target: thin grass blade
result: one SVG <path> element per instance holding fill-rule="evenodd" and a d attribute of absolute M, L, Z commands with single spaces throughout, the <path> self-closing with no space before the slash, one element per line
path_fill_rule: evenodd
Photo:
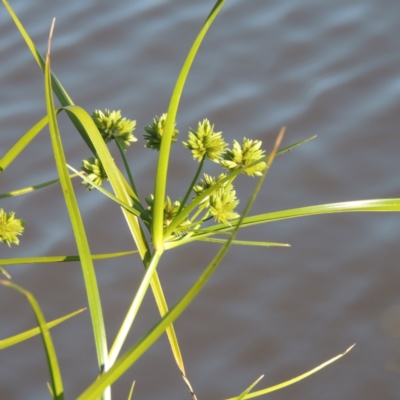
<path fill-rule="evenodd" d="M 70 219 L 80 257 L 91 317 L 98 361 L 100 372 L 108 368 L 108 364 L 107 359 L 108 355 L 105 329 L 101 304 L 94 267 L 85 231 L 71 181 L 66 166 L 66 160 L 57 123 L 52 92 L 50 69 L 50 49 L 51 37 L 54 25 L 54 19 L 50 34 L 45 67 L 45 89 L 46 107 L 48 115 L 50 135 L 54 153 L 57 168 L 63 193 Z"/>
<path fill-rule="evenodd" d="M 354 344 L 343 353 L 327 361 L 313 369 L 303 374 L 292 379 L 271 387 L 255 392 L 246 395 L 243 400 L 249 399 L 261 396 L 283 388 L 289 386 L 302 380 L 315 373 L 341 358 L 349 352 L 355 345 Z M 227 399 L 230 400 L 238 400 L 238 397 Z"/>
<path fill-rule="evenodd" d="M 317 136 L 318 135 L 314 135 L 310 137 L 299 141 L 291 145 L 281 149 L 276 152 L 276 156 L 278 156 L 286 153 L 291 151 L 295 148 L 300 146 L 316 138 Z"/>
<path fill-rule="evenodd" d="M 2 0 L 6 8 L 21 34 L 33 56 L 39 66 L 44 73 L 45 70 L 45 61 L 32 40 L 26 31 L 24 27 L 10 6 L 7 0 Z M 52 89 L 63 107 L 75 104 L 58 79 L 52 71 L 51 73 Z M 91 151 L 94 155 L 95 153 L 94 149 L 85 131 L 79 123 L 79 122 L 72 114 L 70 118 L 72 122 Z"/>
<path fill-rule="evenodd" d="M 2 194 L 0 194 L 0 199 L 10 197 L 14 197 L 25 194 L 33 192 L 37 190 L 51 185 L 59 182 L 59 179 L 55 179 L 43 183 L 24 188 L 15 190 L 13 191 Z M 71 179 L 77 176 L 76 174 L 69 175 Z"/>
<path fill-rule="evenodd" d="M 2 0 L 6 8 L 17 27 L 26 43 L 33 56 L 44 73 L 45 70 L 45 60 L 40 53 L 33 42 L 15 13 L 10 6 L 7 0 Z M 62 105 L 66 105 L 73 104 L 72 99 L 68 95 L 65 90 L 60 83 L 53 73 L 51 73 L 52 85 L 56 94 Z"/>
<path fill-rule="evenodd" d="M 250 246 L 263 247 L 290 247 L 290 244 L 284 243 L 270 242 L 254 241 L 236 240 L 232 240 L 232 245 Z M 200 240 L 206 242 L 223 244 L 225 243 L 227 239 L 209 238 L 205 238 Z"/>
<path fill-rule="evenodd" d="M 247 388 L 242 394 L 238 396 L 237 400 L 243 400 L 247 394 L 249 394 L 252 389 L 258 384 L 261 379 L 263 379 L 264 375 L 261 375 L 258 379 Z"/>
<path fill-rule="evenodd" d="M 18 258 L 8 259 L 0 259 L 0 265 L 10 265 L 33 264 L 50 263 L 71 262 L 75 262 L 80 261 L 80 257 L 78 254 L 73 256 L 57 256 L 35 257 Z M 91 254 L 92 260 L 101 260 L 114 258 L 126 256 L 138 253 L 138 250 L 134 250 L 130 251 L 120 252 L 115 253 Z"/>
<path fill-rule="evenodd" d="M 25 148 L 41 131 L 47 124 L 48 120 L 47 116 L 39 121 L 20 138 L 15 144 L 0 160 L 0 173 L 2 173 L 15 159 Z M 56 113 L 57 113 L 61 110 L 57 110 Z"/>
<path fill-rule="evenodd" d="M 189 243 L 195 241 L 200 241 L 212 243 L 224 244 L 227 239 L 213 238 L 205 236 L 204 237 L 200 236 L 196 236 L 194 237 L 190 237 L 175 241 L 171 242 L 167 242 L 165 245 L 165 249 L 167 250 L 181 246 Z M 265 247 L 289 247 L 292 245 L 285 243 L 268 242 L 256 241 L 233 240 L 232 245 L 252 246 Z"/>
<path fill-rule="evenodd" d="M 133 396 L 133 395 L 135 384 L 136 381 L 133 381 L 128 397 L 128 400 L 132 400 Z"/>
<path fill-rule="evenodd" d="M 0 340 L 0 350 L 1 350 L 14 345 L 31 338 L 41 333 L 40 327 L 38 327 L 13 336 L 2 340 Z M 50 329 L 71 318 L 77 315 L 86 310 L 86 307 L 76 311 L 65 316 L 47 323 L 46 324 L 47 329 Z"/>
<path fill-rule="evenodd" d="M 7 279 L 11 279 L 11 276 L 4 268 L 0 267 L 0 273 L 4 275 Z"/>
<path fill-rule="evenodd" d="M 266 223 L 279 221 L 288 219 L 316 215 L 339 213 L 362 212 L 400 212 L 400 199 L 382 199 L 364 200 L 334 203 L 312 206 L 298 208 L 262 214 L 245 218 L 242 224 L 242 227 L 246 227 Z M 231 221 L 231 226 L 225 226 L 221 224 L 217 224 L 207 228 L 204 228 L 198 236 L 203 237 L 211 233 L 213 234 L 227 232 L 233 229 L 233 227 L 238 223 L 235 221 Z M 193 238 L 198 237 L 194 233 Z"/>
<path fill-rule="evenodd" d="M 156 175 L 154 194 L 153 223 L 153 244 L 155 249 L 160 250 L 164 249 L 163 218 L 163 212 L 166 189 L 170 149 L 175 122 L 181 96 L 185 83 L 187 77 L 194 59 L 201 44 L 208 30 L 225 2 L 225 0 L 218 0 L 205 22 L 194 42 L 183 65 L 174 88 L 169 105 L 167 115 L 163 136 L 161 143 Z"/>
<path fill-rule="evenodd" d="M 130 206 L 119 199 L 111 193 L 105 189 L 98 185 L 92 181 L 86 176 L 71 166 L 67 164 L 67 167 L 72 171 L 78 176 L 86 182 L 91 185 L 104 195 L 108 197 L 115 202 L 128 211 L 132 213 L 137 216 L 141 216 L 141 212 L 133 207 Z"/>
<path fill-rule="evenodd" d="M 23 294 L 28 300 L 33 310 L 39 326 L 44 345 L 50 374 L 52 391 L 56 400 L 64 400 L 64 393 L 61 374 L 53 342 L 44 317 L 39 305 L 33 295 L 28 291 L 10 281 L 0 280 L 0 284 L 7 286 Z"/>

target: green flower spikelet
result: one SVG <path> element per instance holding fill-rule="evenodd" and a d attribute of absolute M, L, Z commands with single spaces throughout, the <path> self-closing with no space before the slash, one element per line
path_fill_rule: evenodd
<path fill-rule="evenodd" d="M 161 142 L 164 131 L 167 114 L 163 113 L 159 119 L 157 116 L 153 119 L 153 124 L 149 125 L 144 128 L 147 134 L 144 135 L 144 138 L 146 141 L 145 147 L 155 150 L 160 150 Z M 172 143 L 174 143 L 178 140 L 175 138 L 179 133 L 178 129 L 174 129 L 172 136 Z M 175 128 L 176 123 L 173 127 Z"/>
<path fill-rule="evenodd" d="M 179 200 L 173 201 L 175 202 L 171 202 L 171 200 L 167 195 L 167 199 L 164 206 L 164 227 L 168 227 L 175 217 L 180 207 L 181 203 Z"/>
<path fill-rule="evenodd" d="M 196 194 L 195 198 L 202 194 L 205 190 L 207 190 L 213 186 L 213 185 L 227 176 L 223 173 L 222 173 L 216 178 L 207 174 L 203 174 L 203 178 L 198 184 L 193 187 L 193 190 Z M 233 186 L 231 182 L 226 182 L 228 183 L 223 184 L 224 189 L 229 191 L 233 189 Z M 210 195 L 203 200 L 202 204 L 205 203 L 206 207 L 209 207 L 209 201 Z M 219 188 L 214 191 L 214 193 L 221 189 Z"/>
<path fill-rule="evenodd" d="M 265 151 L 260 149 L 262 142 L 258 140 L 252 140 L 245 138 L 243 139 L 243 143 L 241 146 L 235 139 L 233 145 L 233 149 L 228 149 L 224 155 L 224 159 L 220 163 L 225 168 L 232 171 L 251 164 L 261 159 L 264 155 Z M 261 176 L 263 171 L 267 168 L 267 164 L 264 162 L 259 162 L 259 163 L 243 171 L 243 173 L 252 177 L 255 176 Z"/>
<path fill-rule="evenodd" d="M 201 162 L 204 156 L 214 162 L 219 163 L 220 159 L 221 159 L 227 145 L 222 137 L 222 132 L 214 132 L 214 125 L 211 125 L 207 118 L 198 123 L 197 131 L 190 129 L 188 137 L 188 142 L 183 142 L 184 146 L 192 151 L 193 158 Z"/>
<path fill-rule="evenodd" d="M 172 202 L 168 195 L 164 204 L 163 223 L 163 227 L 165 228 L 169 226 L 175 217 L 181 205 L 181 201 L 179 200 Z M 190 222 L 186 220 L 180 224 L 174 232 L 172 236 L 181 236 L 188 231 Z M 152 215 L 154 200 L 154 195 L 149 195 L 151 196 L 144 198 L 148 206 L 147 212 L 151 219 Z"/>
<path fill-rule="evenodd" d="M 224 187 L 219 189 L 216 193 L 211 196 L 209 200 L 210 204 L 210 212 L 213 216 L 216 222 L 225 224 L 229 224 L 229 221 L 240 217 L 241 216 L 237 213 L 233 211 L 239 203 L 236 197 L 236 191 L 232 189 L 233 190 L 228 190 Z"/>
<path fill-rule="evenodd" d="M 210 214 L 214 217 L 215 221 L 220 223 L 229 224 L 229 220 L 237 219 L 240 215 L 234 211 L 239 202 L 236 197 L 236 192 L 231 181 L 228 181 L 203 200 L 202 204 L 209 208 Z M 193 189 L 196 194 L 196 197 L 202 194 L 206 190 L 210 188 L 216 183 L 226 177 L 226 175 L 222 173 L 216 178 L 206 174 L 203 175 L 204 177 Z"/>
<path fill-rule="evenodd" d="M 3 209 L 0 209 L 0 242 L 6 243 L 9 247 L 13 244 L 19 245 L 19 240 L 17 236 L 23 234 L 25 222 L 21 219 L 15 218 L 15 213 L 11 212 L 7 214 Z"/>
<path fill-rule="evenodd" d="M 103 166 L 100 160 L 94 157 L 90 157 L 86 160 L 82 160 L 82 170 L 87 174 L 87 178 L 96 184 L 96 185 L 101 186 L 108 178 Z M 87 189 L 91 190 L 95 187 L 86 181 L 82 181 L 82 184 L 85 184 Z"/>
<path fill-rule="evenodd" d="M 133 142 L 137 141 L 137 138 L 132 134 L 136 126 L 136 121 L 125 118 L 122 118 L 120 110 L 115 110 L 111 112 L 107 109 L 103 112 L 99 110 L 95 110 L 92 115 L 93 120 L 106 143 L 110 142 L 112 140 L 118 140 L 124 150 Z"/>

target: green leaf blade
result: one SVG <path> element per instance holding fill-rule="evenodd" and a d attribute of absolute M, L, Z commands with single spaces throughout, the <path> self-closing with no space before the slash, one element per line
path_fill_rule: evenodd
<path fill-rule="evenodd" d="M 158 161 L 157 168 L 154 192 L 153 230 L 153 244 L 155 249 L 160 250 L 164 249 L 163 218 L 163 213 L 166 188 L 170 150 L 177 113 L 182 92 L 192 64 L 199 48 L 209 28 L 219 12 L 226 0 L 218 0 L 205 22 L 194 42 L 183 65 L 175 85 L 171 98 L 168 109 L 163 138 L 161 142 L 160 152 Z"/>
<path fill-rule="evenodd" d="M 92 323 L 98 361 L 100 371 L 108 368 L 108 355 L 105 329 L 100 299 L 95 272 L 89 247 L 81 216 L 70 177 L 66 165 L 66 160 L 57 123 L 53 97 L 52 92 L 52 83 L 50 69 L 50 54 L 51 30 L 48 49 L 46 59 L 44 79 L 45 81 L 45 95 L 50 134 L 55 159 L 60 181 L 76 242 L 81 262 L 85 285 L 88 298 L 89 307 Z M 54 24 L 54 19 L 52 28 L 53 29 Z"/>
<path fill-rule="evenodd" d="M 21 342 L 29 339 L 41 333 L 40 327 L 34 328 L 24 332 L 2 340 L 0 340 L 0 351 L 8 347 L 12 346 Z M 46 324 L 47 329 L 50 329 L 75 316 L 86 310 L 86 307 L 81 309 L 62 317 L 47 323 Z"/>
<path fill-rule="evenodd" d="M 44 317 L 39 305 L 34 297 L 30 292 L 15 284 L 9 281 L 0 280 L 0 284 L 7 286 L 23 294 L 28 300 L 33 310 L 40 329 L 40 331 L 45 349 L 50 376 L 52 389 L 55 400 L 64 400 L 64 392 L 61 374 L 53 342 Z"/>

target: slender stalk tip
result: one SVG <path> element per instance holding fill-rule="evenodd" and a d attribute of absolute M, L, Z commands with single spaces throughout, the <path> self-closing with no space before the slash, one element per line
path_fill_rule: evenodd
<path fill-rule="evenodd" d="M 343 354 L 344 356 L 346 354 L 355 347 L 356 343 L 355 343 L 349 347 Z"/>
<path fill-rule="evenodd" d="M 46 56 L 46 62 L 50 55 L 50 50 L 52 38 L 55 24 L 56 18 L 54 17 L 52 21 L 52 22 L 49 34 L 48 44 Z"/>
<path fill-rule="evenodd" d="M 282 127 L 276 139 L 273 150 L 271 152 L 267 162 L 268 167 L 271 166 L 272 163 L 278 149 L 283 139 L 286 129 L 286 127 Z"/>

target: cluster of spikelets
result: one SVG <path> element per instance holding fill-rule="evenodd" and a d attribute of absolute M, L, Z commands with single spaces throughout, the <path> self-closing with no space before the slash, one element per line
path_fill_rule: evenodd
<path fill-rule="evenodd" d="M 196 130 L 190 128 L 187 141 L 183 142 L 183 146 L 191 151 L 193 158 L 201 164 L 198 168 L 202 168 L 205 160 L 209 160 L 220 165 L 225 171 L 216 177 L 204 174 L 201 180 L 190 189 L 194 192 L 194 199 L 210 188 L 219 181 L 228 177 L 230 172 L 245 167 L 242 172 L 250 177 L 261 176 L 267 165 L 264 161 L 260 161 L 265 155 L 261 147 L 262 141 L 243 138 L 242 144 L 234 139 L 233 146 L 230 150 L 223 137 L 221 132 L 214 132 L 214 126 L 205 118 L 203 122 L 199 122 Z M 203 199 L 194 215 L 182 222 L 172 236 L 182 236 L 191 229 L 197 228 L 205 221 L 212 218 L 218 223 L 229 224 L 229 221 L 239 218 L 239 214 L 234 210 L 239 203 L 233 185 L 233 179 L 228 179 L 213 192 Z M 114 139 L 124 152 L 131 142 L 138 141 L 133 134 L 137 122 L 122 117 L 120 111 L 103 111 L 96 110 L 92 115 L 93 120 L 106 143 Z M 154 150 L 160 150 L 167 115 L 163 114 L 159 117 L 155 117 L 152 124 L 145 127 L 145 147 Z M 91 157 L 83 161 L 82 168 L 90 181 L 99 186 L 108 178 L 98 158 Z M 173 201 L 167 196 L 164 207 L 164 229 L 168 226 L 185 205 L 181 199 Z M 152 219 L 153 195 L 146 197 L 147 209 L 143 215 L 148 222 Z M 174 128 L 172 142 L 176 142 L 179 131 Z M 94 187 L 86 181 L 82 182 L 90 190 Z"/>
<path fill-rule="evenodd" d="M 202 199 L 193 215 L 184 220 L 175 230 L 171 237 L 181 237 L 193 229 L 198 229 L 202 223 L 212 218 L 218 223 L 229 224 L 229 221 L 239 218 L 239 214 L 234 210 L 239 203 L 233 184 L 234 178 L 229 179 L 229 173 L 238 169 L 245 167 L 242 172 L 250 177 L 261 176 L 267 166 L 264 161 L 260 161 L 265 155 L 261 147 L 262 141 L 244 138 L 241 144 L 235 140 L 230 150 L 222 136 L 222 132 L 214 132 L 214 126 L 207 119 L 198 123 L 197 130 L 190 129 L 187 142 L 183 142 L 183 146 L 191 151 L 193 158 L 199 162 L 199 174 L 206 159 L 220 165 L 226 171 L 221 173 L 216 177 L 204 173 L 202 178 L 189 189 L 194 192 L 193 200 L 200 196 L 220 181 L 224 179 L 223 183 Z M 137 140 L 133 133 L 136 126 L 136 121 L 123 118 L 120 111 L 96 110 L 91 116 L 105 142 L 115 141 L 122 152 L 126 152 L 128 146 Z M 15 217 L 13 212 L 7 213 L 0 208 L 0 241 L 8 245 L 19 244 L 18 236 L 24 232 L 24 221 Z M 152 124 L 144 128 L 145 147 L 154 150 L 160 150 L 167 115 L 163 114 L 159 118 L 155 117 Z M 82 171 L 85 173 L 87 180 L 100 187 L 107 179 L 107 175 L 101 162 L 96 156 L 92 156 L 82 162 Z M 164 207 L 164 228 L 168 227 L 174 219 L 185 206 L 185 200 L 178 199 L 174 201 L 167 197 Z M 151 195 L 146 198 L 147 208 L 143 213 L 143 217 L 147 224 L 151 221 L 154 197 Z M 177 141 L 176 137 L 179 132 L 174 128 L 172 139 L 173 143 Z M 92 190 L 94 186 L 84 180 L 87 189 Z"/>

